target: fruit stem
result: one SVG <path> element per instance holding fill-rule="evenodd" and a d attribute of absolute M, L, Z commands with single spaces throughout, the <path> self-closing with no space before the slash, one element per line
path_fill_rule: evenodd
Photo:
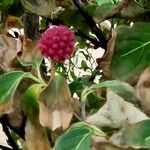
<path fill-rule="evenodd" d="M 51 81 L 55 74 L 55 62 L 51 60 L 50 59 L 51 63 L 51 67 L 50 71 L 51 75 L 50 81 Z"/>

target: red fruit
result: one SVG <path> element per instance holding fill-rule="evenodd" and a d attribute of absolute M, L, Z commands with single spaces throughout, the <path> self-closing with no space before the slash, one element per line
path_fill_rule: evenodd
<path fill-rule="evenodd" d="M 71 53 L 72 54 L 74 50 L 75 40 L 75 36 L 73 32 L 67 27 L 62 25 L 58 26 L 55 26 L 46 30 L 42 35 L 38 42 L 38 47 L 41 51 L 42 55 L 46 57 L 47 58 L 49 58 L 54 61 L 57 62 L 63 61 L 71 57 Z"/>

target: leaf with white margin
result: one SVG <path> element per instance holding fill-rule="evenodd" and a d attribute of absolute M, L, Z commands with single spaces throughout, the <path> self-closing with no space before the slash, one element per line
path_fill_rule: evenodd
<path fill-rule="evenodd" d="M 96 128 L 96 127 L 89 124 L 85 122 L 79 122 L 75 124 L 74 124 L 62 135 L 57 139 L 55 145 L 54 150 L 91 150 L 92 138 L 93 135 L 96 135 L 102 138 L 103 139 L 107 138 L 106 137 L 105 133 L 104 133 L 99 129 Z"/>

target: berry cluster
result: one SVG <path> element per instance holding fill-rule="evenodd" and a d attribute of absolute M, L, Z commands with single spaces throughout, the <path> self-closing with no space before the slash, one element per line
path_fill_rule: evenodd
<path fill-rule="evenodd" d="M 61 25 L 59 26 L 55 26 L 46 30 L 42 35 L 38 42 L 38 47 L 41 51 L 42 55 L 49 59 L 49 58 L 54 61 L 57 62 L 63 61 L 71 57 L 71 53 L 72 54 L 74 50 L 75 40 L 75 36 L 73 32 L 68 27 Z"/>

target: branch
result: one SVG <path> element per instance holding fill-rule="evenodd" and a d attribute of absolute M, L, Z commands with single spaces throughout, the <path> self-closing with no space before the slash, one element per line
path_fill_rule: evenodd
<path fill-rule="evenodd" d="M 90 41 L 94 46 L 96 48 L 100 47 L 101 46 L 100 42 L 96 39 L 92 38 L 81 31 L 79 29 L 76 33 L 75 31 L 75 35 L 79 36 Z"/>
<path fill-rule="evenodd" d="M 8 145 L 9 143 L 11 147 L 16 150 L 20 150 L 19 149 L 16 143 L 12 137 L 10 133 L 9 129 L 2 120 L 1 122 L 3 129 L 3 130 L 8 138 Z"/>
<path fill-rule="evenodd" d="M 104 34 L 97 26 L 95 22 L 92 17 L 88 14 L 84 7 L 83 3 L 79 0 L 73 0 L 74 5 L 76 6 L 81 14 L 84 18 L 88 25 L 91 29 L 91 31 L 95 34 L 99 41 L 102 48 L 106 50 L 107 48 L 107 40 Z"/>

